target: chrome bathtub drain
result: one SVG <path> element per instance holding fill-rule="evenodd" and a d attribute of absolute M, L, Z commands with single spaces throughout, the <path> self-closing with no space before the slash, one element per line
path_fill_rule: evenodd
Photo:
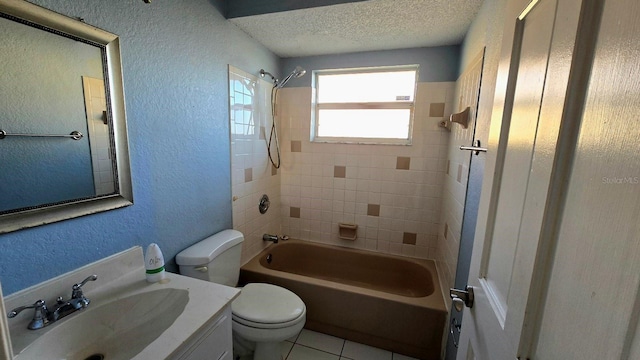
<path fill-rule="evenodd" d="M 84 360 L 104 360 L 105 358 L 103 354 L 94 354 L 89 356 Z"/>

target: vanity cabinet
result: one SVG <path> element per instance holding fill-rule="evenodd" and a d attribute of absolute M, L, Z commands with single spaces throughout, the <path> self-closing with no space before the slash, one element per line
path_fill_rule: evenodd
<path fill-rule="evenodd" d="M 199 334 L 194 334 L 194 337 L 184 345 L 178 351 L 176 356 L 171 358 L 178 360 L 232 360 L 233 356 L 232 347 L 232 334 L 231 311 L 230 305 L 226 305 L 221 314 L 205 325 Z"/>

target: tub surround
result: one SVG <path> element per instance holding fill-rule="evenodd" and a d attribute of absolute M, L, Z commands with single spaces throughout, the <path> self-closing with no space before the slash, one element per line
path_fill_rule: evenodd
<path fill-rule="evenodd" d="M 297 240 L 288 240 L 269 246 L 241 268 L 240 283 L 266 282 L 285 287 L 300 296 L 307 306 L 307 322 L 304 328 L 422 359 L 439 359 L 446 314 L 446 310 L 437 275 L 434 262 L 429 260 L 413 259 L 361 250 L 333 246 Z"/>
<path fill-rule="evenodd" d="M 284 88 L 279 93 L 278 108 L 282 154 L 281 197 L 282 233 L 295 238 L 364 249 L 385 253 L 428 259 L 434 259 L 440 218 L 440 210 L 449 138 L 449 133 L 437 125 L 453 111 L 454 82 L 418 82 L 414 115 L 412 146 L 335 144 L 311 142 L 309 137 L 312 112 L 312 87 Z M 339 240 L 339 222 L 358 224 L 358 239 L 352 242 Z"/>
<path fill-rule="evenodd" d="M 281 172 L 272 165 L 268 158 L 266 142 L 269 137 L 272 123 L 271 110 L 271 91 L 273 84 L 257 76 L 258 68 L 251 73 L 229 65 L 230 115 L 231 167 L 233 228 L 243 233 L 245 239 L 242 244 L 242 262 L 243 264 L 269 244 L 261 240 L 264 233 L 280 234 L 281 229 L 280 204 L 281 184 Z M 267 194 L 270 200 L 270 207 L 264 215 L 258 211 L 258 204 L 263 194 Z"/>
<path fill-rule="evenodd" d="M 11 309 L 43 299 L 49 304 L 55 304 L 55 300 L 58 296 L 69 297 L 72 285 L 92 274 L 98 274 L 98 280 L 86 284 L 83 288 L 85 296 L 91 300 L 90 305 L 85 309 L 38 330 L 28 330 L 27 325 L 33 315 L 33 311 L 28 309 L 22 312 L 15 318 L 9 320 L 10 334 L 15 355 L 19 357 L 21 352 L 40 337 L 75 316 L 91 316 L 91 310 L 119 299 L 150 291 L 166 289 L 183 289 L 189 292 L 189 300 L 184 310 L 174 323 L 149 345 L 132 359 L 163 359 L 184 356 L 185 346 L 200 335 L 199 331 L 213 319 L 220 316 L 229 309 L 231 301 L 238 296 L 239 290 L 226 286 L 205 282 L 167 272 L 167 281 L 152 284 L 146 281 L 142 250 L 138 246 L 95 262 L 10 295 L 4 298 L 6 308 Z M 231 324 L 229 320 L 228 339 L 230 345 Z M 78 344 L 82 345 L 82 339 L 78 339 Z"/>

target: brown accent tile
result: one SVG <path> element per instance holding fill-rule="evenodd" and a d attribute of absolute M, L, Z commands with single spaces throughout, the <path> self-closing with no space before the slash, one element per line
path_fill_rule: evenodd
<path fill-rule="evenodd" d="M 346 166 L 334 166 L 334 177 L 337 178 L 346 178 Z"/>
<path fill-rule="evenodd" d="M 272 164 L 271 169 L 271 175 L 273 176 L 277 175 L 278 171 L 278 169 L 274 166 Z"/>
<path fill-rule="evenodd" d="M 259 140 L 260 139 L 266 139 L 266 130 L 264 126 L 260 126 Z"/>
<path fill-rule="evenodd" d="M 397 157 L 396 169 L 403 170 L 409 170 L 410 168 L 410 162 L 411 158 L 409 157 Z"/>
<path fill-rule="evenodd" d="M 450 160 L 447 160 L 446 170 L 446 174 L 449 175 L 450 171 Z"/>
<path fill-rule="evenodd" d="M 291 141 L 291 152 L 302 152 L 301 141 Z"/>
<path fill-rule="evenodd" d="M 245 171 L 245 182 L 249 182 L 253 180 L 252 177 L 252 168 L 246 168 Z"/>
<path fill-rule="evenodd" d="M 444 230 L 444 238 L 447 239 L 448 235 L 448 223 L 445 223 Z"/>
<path fill-rule="evenodd" d="M 431 103 L 430 106 L 429 117 L 443 117 L 444 115 L 445 103 Z"/>
<path fill-rule="evenodd" d="M 463 168 L 462 164 L 459 164 L 458 167 L 457 178 L 457 182 L 461 183 L 462 176 L 462 172 Z"/>
<path fill-rule="evenodd" d="M 415 233 L 410 233 L 404 232 L 403 237 L 403 244 L 414 245 L 416 245 L 417 238 L 417 234 Z"/>
<path fill-rule="evenodd" d="M 293 218 L 300 218 L 300 214 L 301 210 L 299 207 L 290 207 L 290 217 Z"/>
<path fill-rule="evenodd" d="M 380 205 L 378 204 L 368 204 L 368 208 L 367 215 L 372 216 L 379 216 L 380 212 Z"/>

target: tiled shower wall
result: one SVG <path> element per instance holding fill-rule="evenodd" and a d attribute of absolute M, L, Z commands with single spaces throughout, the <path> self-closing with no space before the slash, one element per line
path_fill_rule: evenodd
<path fill-rule="evenodd" d="M 444 182 L 442 208 L 437 243 L 437 250 L 435 258 L 437 263 L 440 282 L 443 291 L 453 288 L 458 260 L 461 232 L 470 162 L 470 152 L 460 150 L 459 146 L 471 146 L 473 141 L 480 82 L 482 71 L 482 52 L 465 70 L 456 83 L 454 112 L 463 111 L 468 105 L 470 108 L 469 123 L 467 128 L 455 123 L 451 125 Z"/>
<path fill-rule="evenodd" d="M 279 234 L 281 229 L 280 218 L 280 174 L 271 164 L 268 159 L 265 137 L 268 137 L 271 126 L 271 103 L 270 99 L 271 83 L 234 67 L 229 66 L 231 164 L 233 228 L 242 232 L 245 237 L 242 252 L 242 262 L 244 263 L 261 251 L 267 245 L 262 240 L 262 234 L 266 233 Z M 266 214 L 260 214 L 258 208 L 259 201 L 263 194 L 269 195 L 271 205 Z"/>
<path fill-rule="evenodd" d="M 312 88 L 283 88 L 278 95 L 278 121 L 281 132 L 283 164 L 281 170 L 282 232 L 295 238 L 421 258 L 435 258 L 447 154 L 449 133 L 437 124 L 451 113 L 455 82 L 419 83 L 417 89 L 412 146 L 388 145 L 361 145 L 314 143 L 309 140 L 311 114 Z M 340 222 L 358 224 L 358 238 L 354 241 L 342 240 L 337 236 Z"/>

